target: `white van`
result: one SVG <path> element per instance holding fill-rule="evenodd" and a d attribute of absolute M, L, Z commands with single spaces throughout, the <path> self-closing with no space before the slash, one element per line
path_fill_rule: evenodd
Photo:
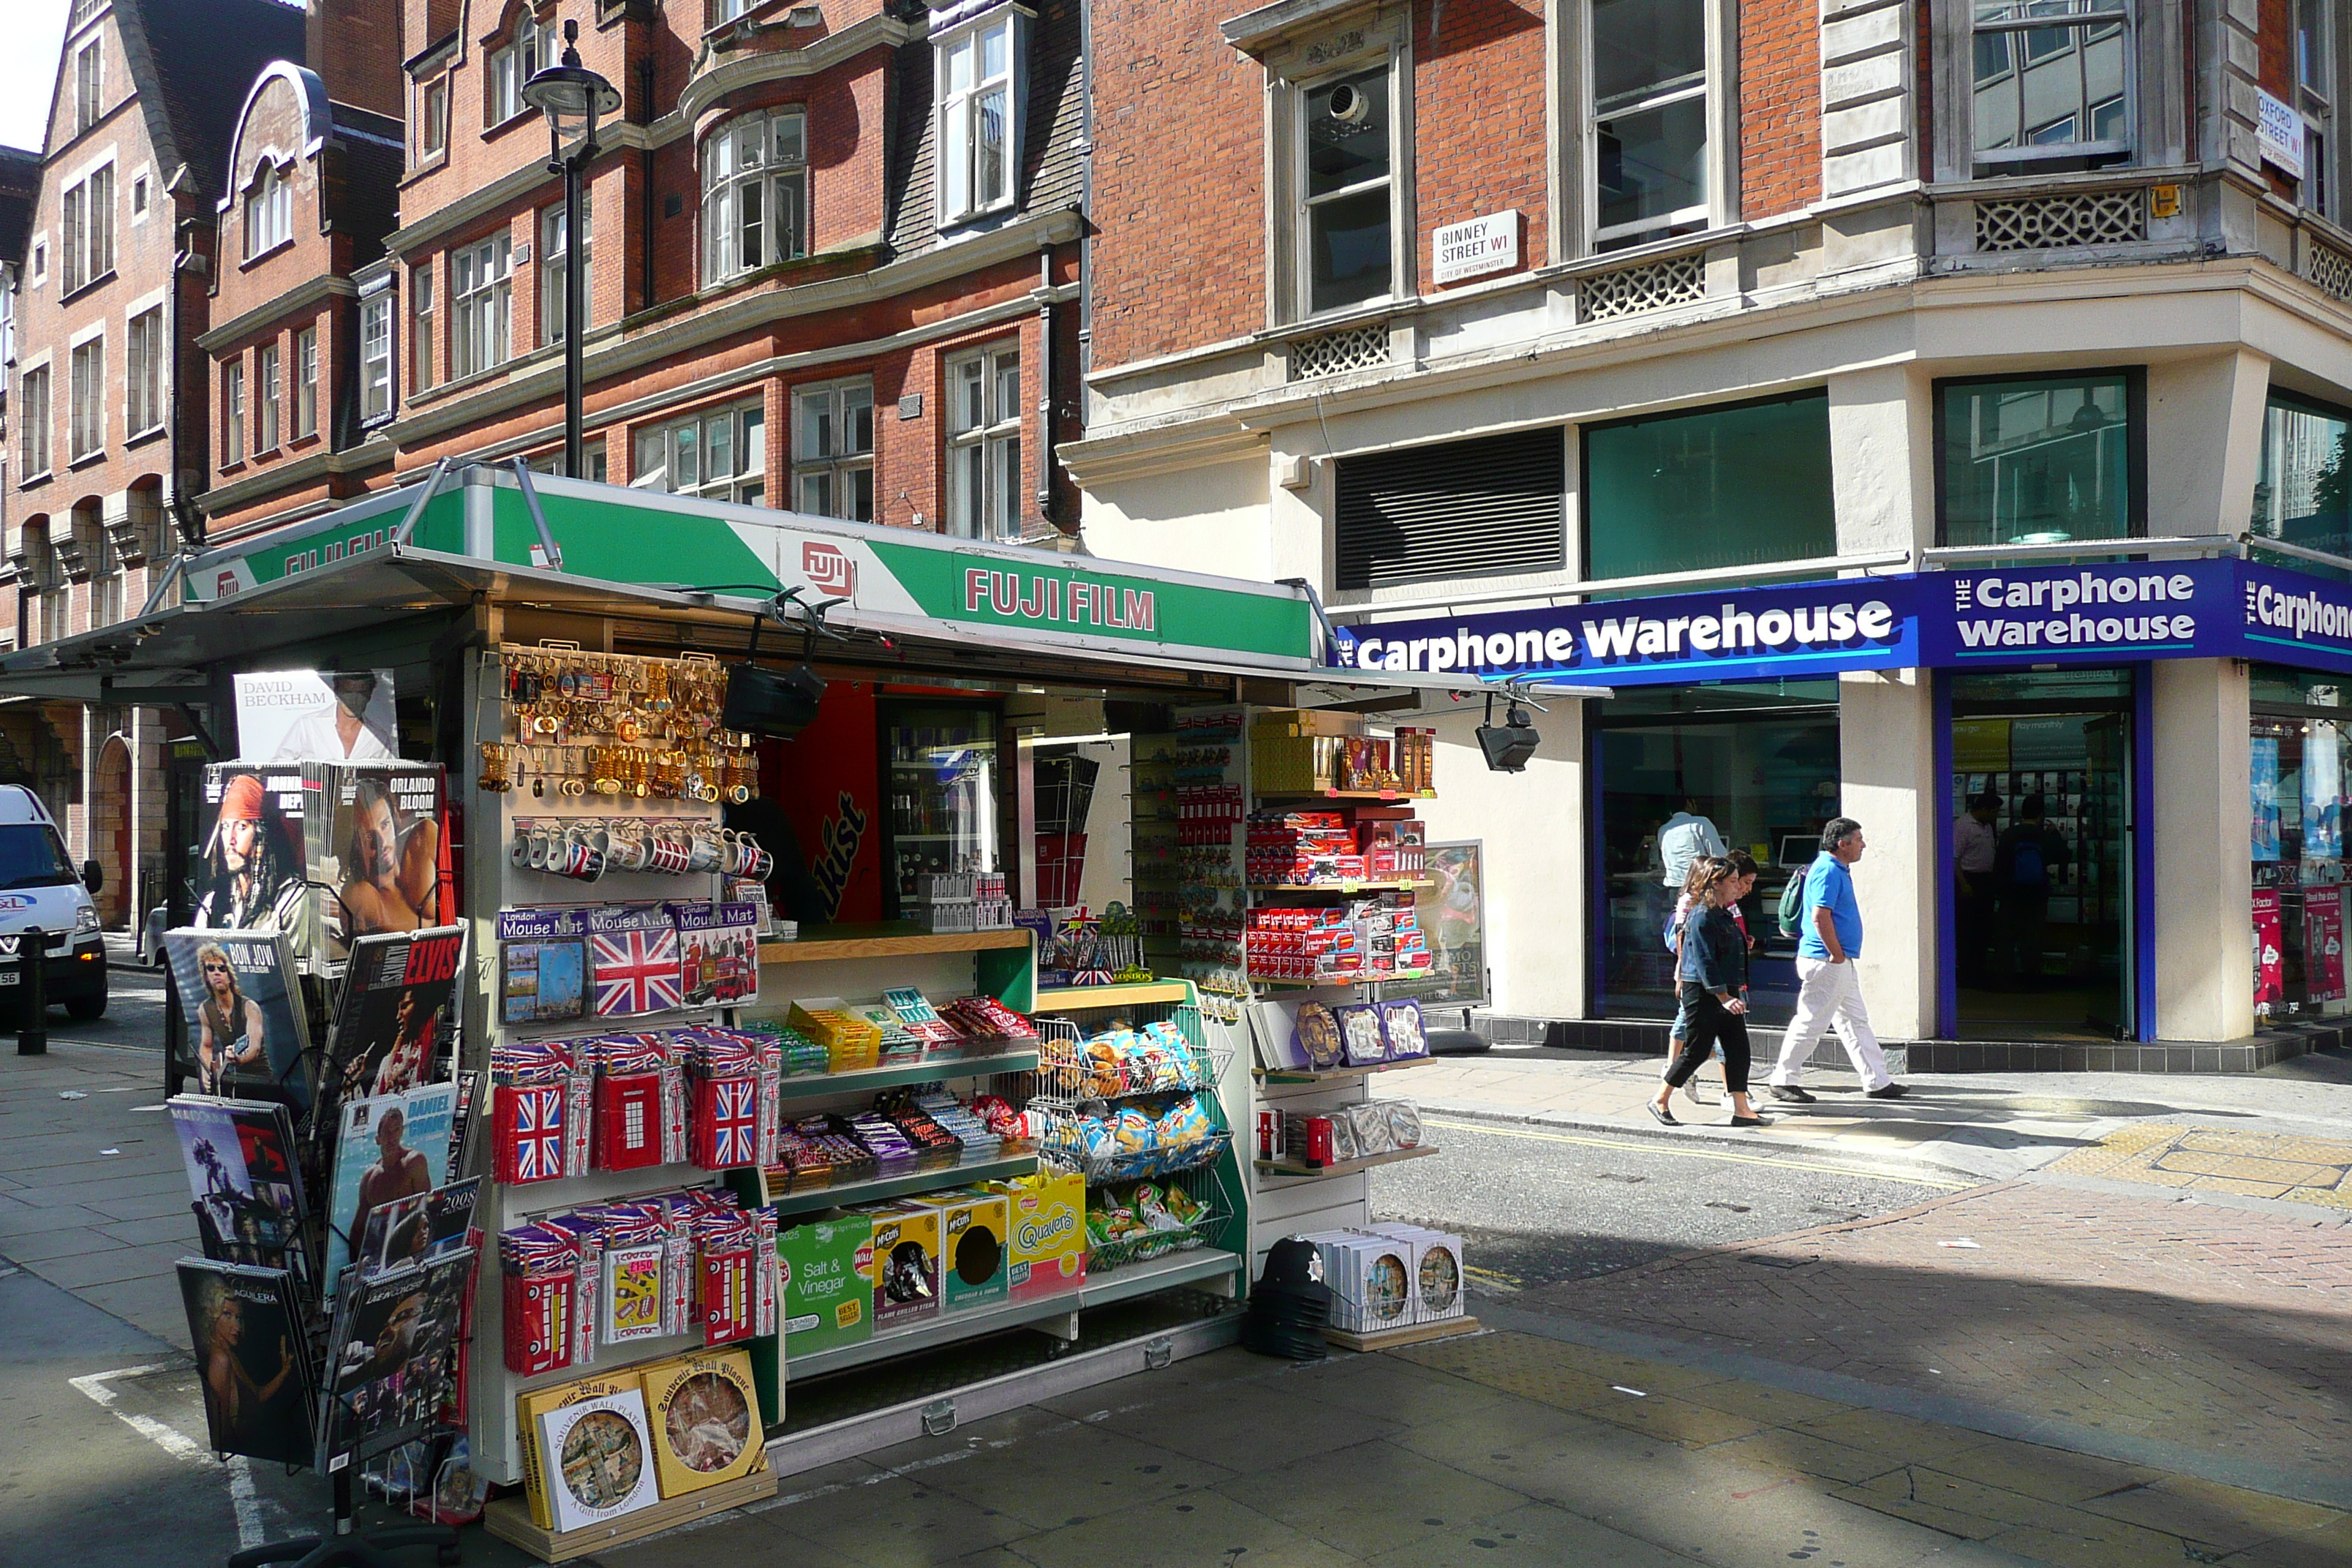
<path fill-rule="evenodd" d="M 62 836 L 40 799 L 25 785 L 0 785 L 0 988 L 18 987 L 23 975 L 16 961 L 23 935 L 37 929 L 48 934 L 44 978 L 47 1003 L 63 1005 L 72 1018 L 87 1022 L 103 1016 L 108 1004 L 107 959 L 99 914 L 89 894 L 103 887 L 102 868 L 93 860 L 77 874 Z M 0 1003 L 0 1018 L 16 1011 Z"/>

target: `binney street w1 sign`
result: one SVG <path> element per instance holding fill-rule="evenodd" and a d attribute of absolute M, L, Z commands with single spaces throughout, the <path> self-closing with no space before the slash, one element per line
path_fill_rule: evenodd
<path fill-rule="evenodd" d="M 1360 625 L 1342 635 L 1339 660 L 1360 668 L 1468 672 L 1491 679 L 1547 676 L 1601 685 L 1640 685 L 1815 676 L 1846 670 L 1907 668 L 2011 668 L 2039 665 L 2112 665 L 2159 658 L 2238 657 L 2352 674 L 2352 586 L 2239 559 L 1918 574 Z"/>

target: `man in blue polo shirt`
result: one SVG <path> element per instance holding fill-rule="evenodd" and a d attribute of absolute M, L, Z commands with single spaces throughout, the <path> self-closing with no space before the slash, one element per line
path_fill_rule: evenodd
<path fill-rule="evenodd" d="M 1833 1027 L 1872 1099 L 1895 1099 L 1906 1093 L 1892 1079 L 1860 994 L 1853 962 L 1861 952 L 1863 931 L 1850 867 L 1862 857 L 1865 845 L 1860 823 L 1841 816 L 1823 827 L 1820 853 L 1806 874 L 1796 968 L 1800 982 L 1799 1002 L 1768 1085 L 1775 1100 L 1807 1103 L 1816 1098 L 1799 1084 L 1802 1069 L 1823 1032 Z"/>

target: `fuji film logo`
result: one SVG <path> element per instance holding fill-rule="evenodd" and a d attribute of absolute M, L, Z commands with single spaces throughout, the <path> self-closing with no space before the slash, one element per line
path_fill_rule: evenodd
<path fill-rule="evenodd" d="M 851 558 L 837 547 L 822 542 L 804 542 L 802 551 L 802 571 L 814 587 L 824 593 L 849 596 L 855 594 L 856 566 Z"/>

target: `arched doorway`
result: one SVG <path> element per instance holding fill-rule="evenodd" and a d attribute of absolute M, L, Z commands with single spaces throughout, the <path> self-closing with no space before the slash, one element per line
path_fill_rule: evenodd
<path fill-rule="evenodd" d="M 92 837 L 89 854 L 105 867 L 108 879 L 103 890 L 94 897 L 105 922 L 110 926 L 127 922 L 135 858 L 136 834 L 131 810 L 132 752 L 126 734 L 119 731 L 110 733 L 102 744 L 94 775 L 99 799 L 89 816 Z M 110 844 L 101 841 L 101 836 L 110 837 Z"/>

